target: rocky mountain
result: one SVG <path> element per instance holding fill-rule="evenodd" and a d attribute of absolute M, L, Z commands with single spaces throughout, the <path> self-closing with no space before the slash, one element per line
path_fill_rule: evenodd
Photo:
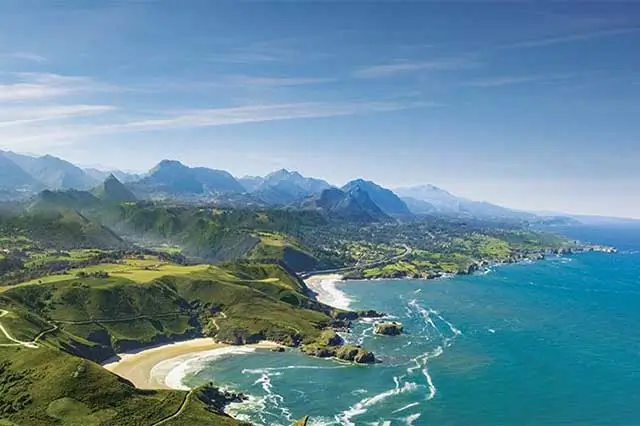
<path fill-rule="evenodd" d="M 246 177 L 241 180 L 246 190 L 255 197 L 269 204 L 275 204 L 286 205 L 299 202 L 309 196 L 316 195 L 327 189 L 332 188 L 332 186 L 324 180 L 306 177 L 295 171 L 289 171 L 285 169 L 281 169 L 268 175 L 263 178 L 259 177 Z"/>
<path fill-rule="evenodd" d="M 535 219 L 536 215 L 526 212 L 517 211 L 493 204 L 487 202 L 475 201 L 454 195 L 447 191 L 432 185 L 420 185 L 420 186 L 397 188 L 394 191 L 402 197 L 412 209 L 413 213 L 418 214 L 430 213 L 435 214 L 440 214 L 487 219 L 513 219 L 520 220 Z M 426 203 L 432 207 L 431 211 L 426 210 L 426 206 L 422 203 Z"/>
<path fill-rule="evenodd" d="M 137 181 L 143 178 L 144 176 L 140 174 L 135 173 L 131 173 L 118 170 L 102 170 L 94 168 L 85 168 L 84 171 L 96 181 L 103 181 L 111 175 L 115 176 L 120 182 L 125 183 Z"/>
<path fill-rule="evenodd" d="M 48 155 L 37 157 L 13 153 L 14 152 L 2 152 L 2 156 L 9 159 L 27 173 L 44 187 L 50 189 L 88 189 L 93 187 L 99 182 L 82 169 L 69 162 L 53 156 Z"/>
<path fill-rule="evenodd" d="M 247 192 L 254 192 L 264 181 L 264 177 L 256 176 L 245 176 L 237 179 L 238 181 L 243 187 Z"/>
<path fill-rule="evenodd" d="M 270 185 L 274 185 L 286 182 L 286 183 L 300 188 L 308 194 L 319 194 L 324 190 L 333 187 L 329 183 L 323 180 L 314 178 L 305 177 L 295 171 L 289 171 L 285 169 L 280 169 L 280 170 L 273 172 L 265 177 L 263 184 Z"/>
<path fill-rule="evenodd" d="M 435 214 L 439 211 L 434 205 L 428 202 L 410 197 L 401 197 L 401 199 L 407 206 L 412 213 L 420 215 L 427 214 Z"/>
<path fill-rule="evenodd" d="M 12 193 L 13 192 L 22 189 L 29 190 L 36 189 L 42 185 L 37 181 L 27 172 L 5 155 L 5 153 L 0 151 L 0 188 Z"/>
<path fill-rule="evenodd" d="M 129 189 L 112 174 L 107 177 L 103 183 L 92 191 L 97 198 L 111 203 L 134 202 L 138 199 Z"/>
<path fill-rule="evenodd" d="M 240 193 L 244 192 L 244 188 L 231 174 L 226 171 L 213 169 L 202 167 L 191 168 L 194 178 L 202 183 L 205 191 L 208 192 L 231 193 Z"/>
<path fill-rule="evenodd" d="M 242 185 L 228 172 L 200 167 L 191 168 L 176 160 L 163 160 L 149 172 L 147 176 L 131 185 L 135 192 L 147 194 L 166 194 L 172 196 L 184 196 L 203 195 L 221 193 L 240 193 L 245 191 Z"/>
<path fill-rule="evenodd" d="M 400 199 L 395 193 L 388 189 L 382 187 L 371 181 L 367 181 L 362 179 L 357 179 L 347 183 L 342 188 L 343 191 L 350 192 L 357 190 L 367 193 L 370 199 L 386 214 L 392 216 L 409 216 L 412 214 L 405 202 Z"/>
<path fill-rule="evenodd" d="M 344 191 L 337 188 L 331 188 L 323 190 L 320 195 L 312 196 L 302 203 L 302 208 L 320 210 L 328 214 L 336 216 L 344 219 L 365 222 L 380 221 L 389 219 L 389 216 L 383 212 L 381 208 L 372 201 L 367 192 L 357 187 L 348 191 Z"/>

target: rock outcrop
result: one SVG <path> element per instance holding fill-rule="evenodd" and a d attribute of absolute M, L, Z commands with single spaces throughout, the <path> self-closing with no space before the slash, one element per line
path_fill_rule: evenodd
<path fill-rule="evenodd" d="M 403 325 L 398 322 L 384 322 L 375 324 L 374 334 L 393 336 L 399 335 L 403 333 Z"/>
<path fill-rule="evenodd" d="M 343 345 L 344 341 L 335 331 L 330 330 L 326 330 L 318 340 L 314 343 L 308 344 L 301 347 L 301 351 L 309 355 L 321 358 L 335 358 L 351 362 L 362 364 L 370 364 L 376 361 L 373 353 L 366 350 L 359 346 Z"/>

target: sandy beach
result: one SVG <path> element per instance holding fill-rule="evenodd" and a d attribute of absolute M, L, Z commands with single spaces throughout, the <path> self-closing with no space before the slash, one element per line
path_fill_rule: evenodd
<path fill-rule="evenodd" d="M 281 346 L 275 342 L 265 341 L 252 345 L 241 346 L 224 344 L 210 338 L 199 338 L 190 340 L 157 346 L 135 352 L 119 354 L 113 359 L 108 360 L 102 364 L 104 368 L 130 381 L 139 389 L 185 389 L 180 380 L 188 373 L 196 369 L 198 364 L 205 360 L 212 360 L 221 356 L 251 352 L 258 348 L 271 348 Z"/>
<path fill-rule="evenodd" d="M 348 309 L 351 301 L 342 291 L 337 288 L 336 284 L 342 281 L 342 275 L 338 274 L 326 274 L 324 275 L 313 275 L 305 280 L 306 285 L 317 294 L 316 299 L 321 302 L 333 307 L 341 309 Z"/>

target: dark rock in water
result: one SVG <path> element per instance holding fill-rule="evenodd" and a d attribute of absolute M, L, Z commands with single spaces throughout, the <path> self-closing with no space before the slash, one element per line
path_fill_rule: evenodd
<path fill-rule="evenodd" d="M 386 316 L 386 314 L 378 312 L 374 310 L 365 310 L 361 311 L 351 311 L 339 312 L 334 315 L 335 320 L 352 321 L 361 318 L 378 318 Z"/>
<path fill-rule="evenodd" d="M 301 351 L 309 355 L 321 358 L 330 358 L 332 357 L 347 361 L 364 364 L 374 363 L 376 361 L 374 354 L 358 346 L 329 346 L 319 343 L 302 346 Z"/>
<path fill-rule="evenodd" d="M 403 330 L 403 325 L 398 322 L 382 322 L 384 323 L 379 323 L 375 325 L 374 333 L 382 335 L 394 336 L 402 334 Z"/>
<path fill-rule="evenodd" d="M 377 362 L 373 353 L 368 351 L 362 351 L 357 354 L 354 359 L 355 363 L 365 364 L 369 364 Z"/>
<path fill-rule="evenodd" d="M 480 269 L 480 265 L 479 264 L 474 262 L 466 268 L 462 269 L 458 271 L 458 275 L 471 275 L 475 273 Z"/>
<path fill-rule="evenodd" d="M 387 314 L 376 312 L 378 311 L 372 310 L 365 310 L 361 311 L 357 312 L 359 318 L 380 318 L 385 316 Z"/>
<path fill-rule="evenodd" d="M 354 362 L 362 364 L 369 364 L 375 362 L 375 357 L 373 353 L 366 350 L 362 348 L 353 346 L 343 346 L 338 349 L 335 356 L 340 359 Z"/>
<path fill-rule="evenodd" d="M 280 353 L 285 352 L 285 348 L 281 346 L 280 346 L 269 349 L 273 352 L 278 352 Z"/>
<path fill-rule="evenodd" d="M 247 401 L 248 397 L 241 393 L 223 391 L 213 385 L 213 383 L 210 383 L 196 390 L 196 397 L 206 404 L 214 411 L 221 414 L 224 414 L 224 408 L 231 403 L 237 403 Z"/>

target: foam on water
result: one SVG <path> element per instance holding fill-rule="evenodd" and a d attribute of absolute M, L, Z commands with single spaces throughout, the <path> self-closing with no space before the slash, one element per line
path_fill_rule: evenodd
<path fill-rule="evenodd" d="M 395 414 L 406 410 L 413 407 L 420 405 L 421 404 L 417 402 L 413 402 L 393 411 L 392 414 Z"/>
<path fill-rule="evenodd" d="M 337 308 L 344 309 L 348 309 L 353 300 L 337 287 L 339 280 L 331 279 L 326 279 L 321 281 L 320 286 L 324 291 L 319 293 L 318 300 L 326 304 Z"/>
<path fill-rule="evenodd" d="M 369 407 L 376 405 L 391 397 L 405 393 L 413 392 L 419 388 L 418 383 L 404 381 L 401 385 L 403 377 L 394 377 L 395 387 L 370 397 L 363 399 L 336 416 L 335 418 L 341 425 L 348 426 L 355 426 L 356 424 L 351 421 L 353 418 L 366 413 Z"/>
<path fill-rule="evenodd" d="M 421 414 L 419 413 L 415 413 L 403 419 L 406 425 L 414 425 L 414 422 L 420 418 Z"/>
<path fill-rule="evenodd" d="M 225 347 L 216 349 L 184 355 L 161 362 L 152 368 L 150 374 L 155 380 L 162 381 L 168 388 L 179 390 L 190 390 L 182 382 L 187 375 L 199 372 L 205 367 L 206 363 L 228 356 L 248 354 L 254 352 L 256 348 L 246 347 Z"/>

